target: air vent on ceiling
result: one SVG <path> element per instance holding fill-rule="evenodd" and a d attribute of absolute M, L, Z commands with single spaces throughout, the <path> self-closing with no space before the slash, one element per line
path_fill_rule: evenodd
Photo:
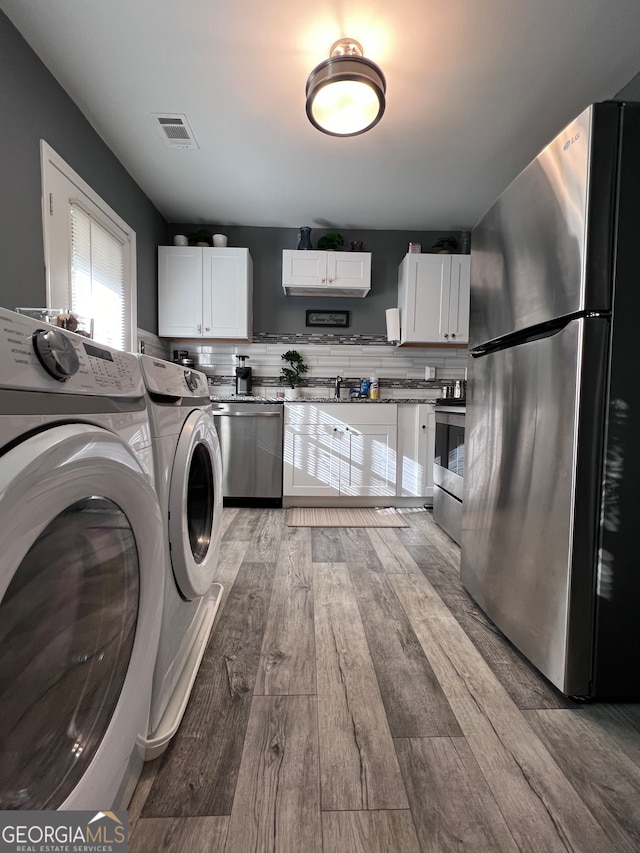
<path fill-rule="evenodd" d="M 152 114 L 157 123 L 157 126 L 164 140 L 170 148 L 195 149 L 199 148 L 194 135 L 190 127 L 185 114 Z"/>

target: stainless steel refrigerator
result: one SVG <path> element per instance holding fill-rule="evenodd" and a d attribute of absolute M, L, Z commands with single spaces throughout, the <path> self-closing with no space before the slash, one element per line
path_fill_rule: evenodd
<path fill-rule="evenodd" d="M 640 697 L 640 104 L 608 103 L 589 106 L 518 176 L 476 226 L 472 234 L 470 359 L 467 398 L 461 577 L 466 589 L 514 645 L 564 694 L 588 697 Z"/>

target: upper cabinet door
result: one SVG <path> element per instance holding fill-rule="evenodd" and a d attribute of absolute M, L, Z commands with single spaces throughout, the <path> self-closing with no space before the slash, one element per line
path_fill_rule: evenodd
<path fill-rule="evenodd" d="M 203 262 L 202 249 L 197 247 L 169 247 L 163 246 L 158 249 L 159 282 L 158 303 L 158 335 L 166 337 L 202 337 L 202 276 Z"/>
<path fill-rule="evenodd" d="M 371 254 L 363 252 L 326 252 L 326 265 L 327 287 L 335 289 L 352 288 L 370 290 L 371 264 Z"/>
<path fill-rule="evenodd" d="M 402 342 L 444 342 L 448 323 L 451 259 L 448 255 L 414 254 L 407 254 L 400 267 L 399 288 Z"/>
<path fill-rule="evenodd" d="M 469 337 L 470 289 L 470 255 L 456 255 L 451 257 L 451 282 L 449 300 L 449 341 L 453 343 L 468 343 Z"/>
<path fill-rule="evenodd" d="M 326 252 L 306 250 L 283 250 L 283 285 L 306 286 L 315 288 L 320 287 L 326 287 Z"/>
<path fill-rule="evenodd" d="M 248 339 L 251 334 L 252 272 L 251 258 L 247 248 L 204 248 L 203 253 L 203 288 L 202 292 L 203 336 L 208 338 L 225 339 Z"/>

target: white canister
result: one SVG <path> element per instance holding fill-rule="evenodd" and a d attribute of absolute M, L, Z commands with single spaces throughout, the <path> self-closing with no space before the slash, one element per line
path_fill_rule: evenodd
<path fill-rule="evenodd" d="M 227 247 L 228 239 L 226 235 L 220 234 L 213 234 L 213 247 Z"/>
<path fill-rule="evenodd" d="M 188 246 L 189 244 L 188 238 L 184 235 L 175 235 L 173 238 L 173 246 Z"/>

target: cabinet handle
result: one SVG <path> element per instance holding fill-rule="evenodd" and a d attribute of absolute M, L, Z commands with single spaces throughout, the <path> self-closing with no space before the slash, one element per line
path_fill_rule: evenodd
<path fill-rule="evenodd" d="M 424 429 L 422 430 L 426 429 L 426 425 L 422 424 L 424 425 L 421 425 L 421 429 Z"/>
<path fill-rule="evenodd" d="M 208 332 L 210 331 L 210 327 L 205 327 L 205 331 Z"/>
<path fill-rule="evenodd" d="M 455 333 L 452 333 L 451 336 L 453 338 L 457 337 L 456 336 Z"/>
<path fill-rule="evenodd" d="M 335 427 L 334 426 L 333 431 L 337 431 L 337 428 Z"/>
<path fill-rule="evenodd" d="M 347 431 L 349 431 L 349 427 L 347 425 L 346 430 Z"/>
<path fill-rule="evenodd" d="M 202 330 L 201 324 L 198 324 L 197 326 L 197 330 L 200 335 L 201 333 L 201 328 Z"/>
<path fill-rule="evenodd" d="M 325 283 L 326 282 L 326 278 L 323 277 L 321 280 L 322 283 Z"/>
<path fill-rule="evenodd" d="M 333 279 L 330 277 L 328 280 L 330 283 L 333 282 Z"/>
<path fill-rule="evenodd" d="M 445 340 L 446 339 L 449 337 L 448 333 L 445 333 L 444 336 Z"/>

